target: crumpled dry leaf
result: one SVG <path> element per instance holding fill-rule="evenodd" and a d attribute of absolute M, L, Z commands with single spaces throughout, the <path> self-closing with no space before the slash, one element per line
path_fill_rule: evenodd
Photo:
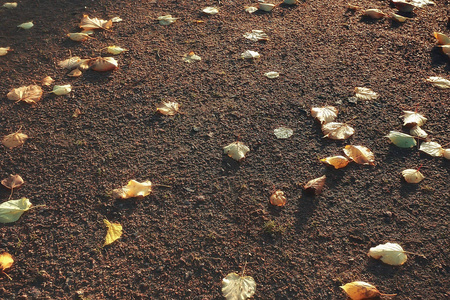
<path fill-rule="evenodd" d="M 257 11 L 258 9 L 258 8 L 250 6 L 251 7 L 245 7 L 245 11 L 251 14 Z"/>
<path fill-rule="evenodd" d="M 347 145 L 343 150 L 346 155 L 355 162 L 359 164 L 368 165 L 375 165 L 374 159 L 375 161 L 374 155 L 367 147 L 363 146 L 359 146 Z"/>
<path fill-rule="evenodd" d="M 407 256 L 404 252 L 403 248 L 399 244 L 395 243 L 391 243 L 387 243 L 378 245 L 378 246 L 370 248 L 368 255 L 375 259 L 379 259 L 383 262 L 387 264 L 396 266 L 403 265 L 407 260 Z"/>
<path fill-rule="evenodd" d="M 355 130 L 350 126 L 344 123 L 332 122 L 321 125 L 323 126 L 322 127 L 322 131 L 324 135 L 324 139 L 326 137 L 332 139 L 339 140 L 343 140 L 348 138 L 354 134 Z"/>
<path fill-rule="evenodd" d="M 29 210 L 32 205 L 28 198 L 22 198 L 18 200 L 11 200 L 4 202 L 0 204 L 0 223 L 11 223 L 17 221 L 25 211 Z"/>
<path fill-rule="evenodd" d="M 11 149 L 19 146 L 23 145 L 28 138 L 29 137 L 25 134 L 18 132 L 17 132 L 4 136 L 4 138 L 2 140 L 2 144 L 6 147 Z"/>
<path fill-rule="evenodd" d="M 416 112 L 412 111 L 403 111 L 404 115 L 400 116 L 402 117 L 404 122 L 403 125 L 404 126 L 408 126 L 413 127 L 417 125 L 417 126 L 421 126 L 428 120 L 424 116 Z"/>
<path fill-rule="evenodd" d="M 305 184 L 303 188 L 307 192 L 314 193 L 312 194 L 318 195 L 321 193 L 325 183 L 326 179 L 326 175 L 322 175 L 324 176 L 311 180 Z"/>
<path fill-rule="evenodd" d="M 256 288 L 256 283 L 254 279 L 250 276 L 240 276 L 235 273 L 229 273 L 222 281 L 222 292 L 224 297 L 228 300 L 245 300 L 253 296 L 255 292 Z"/>
<path fill-rule="evenodd" d="M 196 62 L 201 60 L 201 57 L 197 55 L 192 51 L 187 54 L 183 55 L 183 61 L 189 63 L 191 63 Z"/>
<path fill-rule="evenodd" d="M 267 34 L 262 30 L 252 30 L 252 32 L 247 32 L 243 34 L 244 37 L 252 41 L 257 41 L 268 40 L 269 38 Z"/>
<path fill-rule="evenodd" d="M 312 107 L 311 110 L 311 115 L 323 124 L 327 123 L 332 122 L 336 119 L 338 111 L 335 107 L 331 106 L 327 106 L 325 107 Z"/>
<path fill-rule="evenodd" d="M 279 127 L 275 129 L 274 128 L 274 133 L 277 138 L 280 139 L 286 139 L 292 136 L 293 135 L 293 131 L 291 128 L 283 127 Z"/>
<path fill-rule="evenodd" d="M 420 145 L 419 150 L 428 154 L 434 157 L 440 157 L 444 155 L 444 150 L 440 144 L 436 142 L 424 142 Z"/>
<path fill-rule="evenodd" d="M 19 188 L 25 183 L 20 175 L 14 175 L 10 174 L 10 176 L 6 178 L 1 181 L 1 184 L 7 188 L 13 190 L 11 189 Z"/>
<path fill-rule="evenodd" d="M 58 96 L 63 95 L 69 94 L 71 92 L 72 88 L 73 87 L 69 84 L 65 85 L 56 85 L 54 86 L 52 91 L 51 92 Z"/>
<path fill-rule="evenodd" d="M 381 296 L 381 294 L 377 289 L 376 287 L 368 283 L 361 281 L 353 281 L 355 282 L 348 283 L 341 287 L 345 292 L 351 299 L 352 300 L 375 299 L 376 299 Z"/>
<path fill-rule="evenodd" d="M 272 11 L 276 6 L 275 4 L 267 3 L 258 3 L 258 9 L 263 11 L 268 12 Z"/>
<path fill-rule="evenodd" d="M 342 156 L 334 156 L 332 157 L 327 157 L 323 159 L 320 160 L 321 162 L 332 166 L 336 169 L 345 168 L 343 167 L 347 166 L 350 161 L 346 157 Z"/>
<path fill-rule="evenodd" d="M 412 4 L 412 3 L 401 0 L 391 0 L 391 1 L 399 11 L 403 12 L 410 13 L 413 11 L 416 6 L 417 5 Z"/>
<path fill-rule="evenodd" d="M 161 16 L 157 18 L 158 21 L 160 25 L 169 25 L 175 22 L 178 18 L 174 18 L 170 15 L 164 15 L 166 16 Z"/>
<path fill-rule="evenodd" d="M 51 77 L 49 76 L 45 76 L 47 77 L 43 78 L 42 83 L 42 85 L 46 86 L 50 86 L 54 81 L 55 80 Z"/>
<path fill-rule="evenodd" d="M 10 51 L 11 51 L 13 50 L 9 47 L 0 47 L 0 56 L 4 56 L 5 55 Z"/>
<path fill-rule="evenodd" d="M 411 19 L 406 17 L 405 17 L 401 15 L 396 14 L 391 12 L 390 14 L 389 12 L 389 17 L 393 20 L 397 22 L 398 22 L 402 23 L 408 21 L 406 20 Z"/>
<path fill-rule="evenodd" d="M 279 77 L 280 74 L 278 72 L 270 71 L 272 72 L 268 72 L 263 75 L 270 79 L 274 79 Z"/>
<path fill-rule="evenodd" d="M 118 62 L 112 57 L 96 57 L 98 58 L 93 58 L 89 60 L 89 65 L 91 69 L 95 71 L 102 72 L 111 71 L 117 68 L 118 68 Z"/>
<path fill-rule="evenodd" d="M 179 110 L 180 105 L 176 102 L 169 101 L 167 102 L 163 102 L 157 105 L 156 108 L 157 112 L 158 112 L 164 115 L 172 116 L 176 114 Z"/>
<path fill-rule="evenodd" d="M 387 15 L 380 10 L 378 9 L 365 9 L 363 13 L 364 15 L 374 19 L 380 19 L 386 16 Z"/>
<path fill-rule="evenodd" d="M 411 183 L 418 183 L 422 181 L 425 177 L 423 175 L 419 170 L 413 169 L 406 169 L 402 171 L 402 174 L 406 182 Z"/>
<path fill-rule="evenodd" d="M 236 141 L 224 147 L 224 154 L 225 154 L 234 159 L 238 161 L 240 161 L 245 158 L 245 155 L 251 150 L 246 145 L 239 141 Z"/>
<path fill-rule="evenodd" d="M 438 45 L 446 45 L 450 44 L 450 38 L 446 35 L 442 33 L 438 32 L 434 32 L 433 34 L 437 41 Z"/>
<path fill-rule="evenodd" d="M 219 9 L 215 7 L 205 7 L 203 10 L 202 8 L 202 12 L 209 15 L 213 15 L 219 13 Z"/>
<path fill-rule="evenodd" d="M 109 46 L 104 49 L 106 49 L 108 53 L 115 55 L 121 54 L 122 53 L 127 51 L 129 50 L 118 46 L 112 45 L 114 46 Z"/>
<path fill-rule="evenodd" d="M 384 136 L 387 137 L 391 140 L 393 144 L 401 148 L 410 148 L 416 145 L 417 145 L 417 143 L 414 137 L 410 135 L 400 132 L 394 131 L 390 131 L 388 135 Z"/>
<path fill-rule="evenodd" d="M 126 185 L 120 188 L 116 189 L 113 190 L 113 197 L 116 198 L 127 199 L 129 198 L 142 197 L 148 196 L 152 191 L 152 183 L 149 181 L 139 182 L 135 180 L 130 180 Z"/>
<path fill-rule="evenodd" d="M 287 201 L 283 191 L 279 190 L 276 190 L 270 197 L 270 203 L 275 206 L 285 206 L 286 202 Z"/>
<path fill-rule="evenodd" d="M 88 68 L 88 61 L 89 63 L 90 59 L 83 59 L 79 58 L 81 57 L 75 56 L 59 62 L 58 65 L 61 67 L 69 70 L 81 67 L 81 69 L 85 69 Z"/>
<path fill-rule="evenodd" d="M 80 23 L 79 27 L 86 31 L 97 29 L 102 29 L 107 30 L 111 28 L 113 22 L 110 20 L 104 20 L 96 18 L 91 18 L 87 15 L 83 15 L 83 17 Z"/>
<path fill-rule="evenodd" d="M 14 88 L 7 94 L 7 98 L 10 100 L 17 101 L 22 101 L 29 104 L 35 105 L 40 100 L 43 93 L 42 88 L 36 85 L 31 85 L 29 86 L 23 86 L 18 88 Z"/>
<path fill-rule="evenodd" d="M 78 41 L 81 42 L 86 40 L 90 38 L 90 34 L 92 33 L 77 32 L 75 33 L 68 33 L 67 35 L 70 39 L 74 41 Z"/>
<path fill-rule="evenodd" d="M 260 54 L 257 52 L 249 50 L 247 50 L 241 54 L 241 59 L 255 59 L 260 58 Z"/>
<path fill-rule="evenodd" d="M 31 29 L 34 26 L 33 21 L 31 21 L 29 22 L 23 23 L 17 26 L 17 27 L 21 28 L 25 30 Z"/>
<path fill-rule="evenodd" d="M 17 2 L 9 2 L 5 3 L 1 6 L 8 9 L 16 8 L 17 6 Z"/>
<path fill-rule="evenodd" d="M 435 76 L 431 76 L 426 80 L 429 82 L 435 87 L 441 89 L 449 89 L 450 87 L 450 80 L 448 80 L 442 77 Z"/>
<path fill-rule="evenodd" d="M 118 223 L 112 223 L 105 219 L 104 218 L 104 223 L 107 228 L 107 233 L 105 239 L 105 243 L 104 241 L 103 247 L 112 243 L 121 237 L 122 233 L 122 225 Z"/>
<path fill-rule="evenodd" d="M 78 69 L 73 69 L 72 71 L 67 74 L 67 76 L 72 77 L 80 77 L 82 75 L 82 71 Z"/>
<path fill-rule="evenodd" d="M 413 136 L 421 138 L 427 138 L 428 135 L 423 129 L 416 125 L 410 129 L 410 134 Z"/>
<path fill-rule="evenodd" d="M 411 0 L 411 3 L 414 5 L 418 7 L 422 7 L 430 5 L 434 5 L 436 4 L 432 1 L 428 0 Z"/>
<path fill-rule="evenodd" d="M 374 100 L 378 98 L 379 96 L 378 94 L 371 89 L 370 88 L 362 87 L 356 87 L 354 91 L 356 97 L 362 100 Z"/>
<path fill-rule="evenodd" d="M 0 272 L 4 272 L 4 271 L 12 266 L 14 262 L 14 260 L 10 254 L 6 252 L 0 254 Z"/>

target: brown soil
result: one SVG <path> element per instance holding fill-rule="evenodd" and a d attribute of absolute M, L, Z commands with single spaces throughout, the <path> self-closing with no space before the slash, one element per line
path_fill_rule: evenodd
<path fill-rule="evenodd" d="M 19 173 L 27 183 L 12 198 L 28 197 L 34 205 L 46 205 L 26 212 L 18 222 L 0 226 L 0 250 L 12 253 L 16 263 L 0 279 L 0 299 L 221 299 L 221 281 L 229 272 L 245 272 L 257 281 L 256 299 L 346 299 L 339 286 L 358 279 L 375 285 L 382 293 L 399 294 L 395 299 L 449 299 L 449 161 L 419 152 L 417 148 L 403 149 L 393 146 L 385 136 L 390 130 L 402 130 L 401 110 L 417 110 L 429 118 L 424 128 L 442 145 L 450 143 L 448 121 L 450 117 L 449 92 L 435 89 L 423 79 L 429 76 L 450 77 L 449 59 L 437 51 L 432 31 L 450 32 L 447 23 L 449 2 L 436 0 L 437 5 L 416 10 L 405 24 L 396 24 L 387 19 L 372 21 L 346 8 L 346 1 L 305 1 L 294 7 L 280 6 L 271 13 L 247 14 L 242 8 L 251 1 L 157 1 L 22 0 L 15 10 L 0 9 L 0 46 L 15 49 L 0 59 L 1 83 L 0 136 L 20 129 L 31 137 L 22 147 L 11 150 L 2 147 L 0 163 L 1 177 Z M 100 48 L 115 44 L 131 50 L 117 57 L 120 68 L 108 73 L 85 72 L 81 78 L 71 79 L 56 63 L 72 55 L 98 57 Z M 5 99 L 9 89 L 37 82 L 49 74 L 60 84 L 72 83 L 74 91 L 65 97 L 46 94 L 36 108 Z M 350 121 L 357 133 L 347 141 L 324 140 L 319 126 L 309 114 L 310 107 L 327 105 L 339 107 L 338 121 Z M 365 145 L 376 154 L 376 167 L 351 164 L 340 171 L 324 167 L 317 158 L 341 154 L 345 144 Z M 115 24 L 110 31 L 95 31 L 94 38 L 80 44 L 66 39 L 65 33 L 79 31 L 77 26 L 83 14 L 106 19 L 119 15 L 125 21 Z M 402 267 L 392 267 L 367 257 L 368 248 L 387 242 L 397 242 L 409 251 L 423 254 L 427 258 L 411 255 Z M 131 179 L 148 180 L 160 185 L 145 199 L 113 200 L 110 192 Z M 223 155 L 222 147 L 238 139 L 251 147 L 246 159 L 239 164 Z M 120 240 L 102 249 L 105 219 L 123 224 L 124 234 Z M 328 180 L 321 196 L 313 197 L 302 193 L 302 184 L 325 173 Z M 182 114 L 166 118 L 155 113 L 155 105 L 165 99 L 180 102 Z M 382 95 L 378 100 L 349 102 L 355 86 L 368 86 Z M 421 166 L 426 179 L 419 184 L 406 184 L 400 176 L 401 170 Z M 271 207 L 267 199 L 276 188 L 286 192 L 288 204 L 280 209 Z M 251 42 L 241 35 L 253 29 L 264 29 L 271 39 L 266 42 Z M 361 7 L 395 11 L 388 1 L 353 0 Z M 293 137 L 278 141 L 272 130 L 282 125 L 294 129 Z M 247 49 L 260 52 L 261 58 L 254 63 L 237 59 Z M 160 26 L 154 19 L 167 13 L 181 19 L 169 26 Z M 203 60 L 192 64 L 183 63 L 181 56 L 194 50 Z M 218 4 L 221 12 L 213 17 L 200 14 L 201 8 Z M 18 24 L 32 20 L 36 26 L 27 31 L 15 28 Z M 269 71 L 280 71 L 281 77 L 272 81 L 262 75 Z M 0 201 L 9 199 L 10 190 L 0 188 Z M 83 113 L 77 118 L 71 118 L 77 107 Z"/>

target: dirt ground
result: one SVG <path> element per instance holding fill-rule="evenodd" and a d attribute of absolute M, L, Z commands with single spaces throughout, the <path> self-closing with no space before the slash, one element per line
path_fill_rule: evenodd
<path fill-rule="evenodd" d="M 13 199 L 27 196 L 34 205 L 46 205 L 26 212 L 17 222 L 0 226 L 0 252 L 7 251 L 16 259 L 13 267 L 0 276 L 0 299 L 222 299 L 221 280 L 232 271 L 252 276 L 257 284 L 254 299 L 346 299 L 339 286 L 355 280 L 370 282 L 382 292 L 397 295 L 394 299 L 450 299 L 449 268 L 449 161 L 419 152 L 417 148 L 400 149 L 384 137 L 390 130 L 402 130 L 401 110 L 416 110 L 429 119 L 423 128 L 441 145 L 449 143 L 450 98 L 448 90 L 438 90 L 424 80 L 430 76 L 450 77 L 450 60 L 435 48 L 434 30 L 448 34 L 449 1 L 435 1 L 437 5 L 416 9 L 402 25 L 387 19 L 374 21 L 346 8 L 347 1 L 302 1 L 294 7 L 280 6 L 270 13 L 246 13 L 243 8 L 256 2 L 244 1 L 155 0 L 151 1 L 22 0 L 16 9 L 0 9 L 0 46 L 15 50 L 0 58 L 0 136 L 20 130 L 31 138 L 21 147 L 10 150 L 1 145 L 0 178 L 19 173 L 27 183 L 13 194 Z M 108 56 L 101 48 L 115 44 L 130 50 L 116 57 L 120 67 L 113 72 L 97 73 L 88 69 L 80 78 L 70 78 L 56 63 L 73 55 L 84 57 Z M 73 92 L 60 97 L 46 93 L 36 108 L 8 100 L 5 95 L 13 88 L 38 83 L 49 74 L 57 84 L 72 84 Z M 319 124 L 309 115 L 311 106 L 335 105 L 339 110 L 338 121 L 350 121 L 356 132 L 348 141 L 324 140 Z M 375 153 L 376 166 L 364 166 L 353 163 L 340 171 L 323 166 L 318 159 L 341 154 L 345 144 L 366 146 Z M 123 20 L 108 31 L 96 31 L 93 39 L 80 43 L 69 40 L 66 33 L 79 31 L 78 24 L 83 14 L 104 19 L 120 16 Z M 409 255 L 404 266 L 393 267 L 367 257 L 368 248 L 387 242 L 397 242 L 406 250 L 426 256 Z M 149 180 L 156 185 L 152 194 L 142 199 L 112 200 L 111 191 L 132 179 Z M 238 139 L 251 148 L 245 159 L 240 164 L 223 155 L 223 147 Z M 123 238 L 104 248 L 104 219 L 123 224 Z M 303 183 L 326 174 L 327 182 L 322 194 L 314 197 L 302 192 Z M 154 106 L 164 100 L 180 102 L 182 113 L 172 117 L 157 115 Z M 379 100 L 349 102 L 356 86 L 369 87 L 381 95 Z M 418 184 L 407 184 L 400 175 L 403 169 L 420 167 L 426 179 Z M 350 2 L 365 8 L 378 8 L 390 13 L 396 10 L 388 1 L 357 0 Z M 285 191 L 289 202 L 282 208 L 273 208 L 268 198 L 276 188 Z M 263 29 L 271 38 L 265 42 L 251 42 L 242 35 L 254 29 Z M 279 125 L 293 128 L 294 136 L 281 141 L 272 133 Z M 238 58 L 246 50 L 258 51 L 262 57 L 253 63 Z M 194 50 L 203 60 L 190 64 L 182 62 L 182 55 Z M 158 25 L 156 17 L 169 14 L 180 19 L 168 26 Z M 221 13 L 213 16 L 202 15 L 201 8 L 217 5 Z M 18 30 L 16 25 L 33 20 L 35 26 L 29 30 Z M 0 202 L 8 200 L 11 191 L 1 187 Z M 269 79 L 262 75 L 272 70 L 281 74 L 278 79 Z M 71 117 L 77 108 L 82 112 L 78 118 Z"/>

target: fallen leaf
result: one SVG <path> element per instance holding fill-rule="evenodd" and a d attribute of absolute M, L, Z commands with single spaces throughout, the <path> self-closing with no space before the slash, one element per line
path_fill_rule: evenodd
<path fill-rule="evenodd" d="M 270 71 L 272 72 L 268 72 L 264 74 L 267 78 L 272 79 L 278 78 L 280 74 L 278 72 Z"/>
<path fill-rule="evenodd" d="M 398 266 L 404 264 L 407 260 L 407 256 L 404 252 L 403 248 L 399 244 L 395 243 L 391 243 L 387 243 L 378 245 L 378 246 L 370 248 L 368 255 L 375 259 L 379 259 L 383 262 L 390 265 Z"/>
<path fill-rule="evenodd" d="M 218 8 L 214 7 L 206 7 L 201 11 L 204 13 L 209 15 L 213 15 L 219 13 L 219 12 Z"/>
<path fill-rule="evenodd" d="M 51 86 L 49 85 L 53 84 L 54 80 L 52 77 L 48 76 L 46 76 L 42 81 L 42 85 L 47 86 Z"/>
<path fill-rule="evenodd" d="M 355 96 L 360 99 L 363 100 L 374 100 L 378 98 L 379 96 L 378 94 L 371 89 L 370 88 L 360 87 L 356 87 L 354 91 L 355 91 Z"/>
<path fill-rule="evenodd" d="M 74 69 L 80 67 L 84 65 L 85 66 L 83 69 L 88 67 L 88 61 L 89 63 L 90 59 L 81 59 L 80 57 L 76 56 L 75 56 L 59 62 L 58 65 L 63 68 L 68 69 Z"/>
<path fill-rule="evenodd" d="M 118 189 L 114 189 L 113 192 L 113 197 L 116 198 L 127 199 L 129 198 L 142 197 L 148 196 L 152 191 L 152 183 L 149 181 L 139 182 L 135 180 L 130 180 L 126 185 Z"/>
<path fill-rule="evenodd" d="M 29 137 L 25 134 L 19 132 L 15 132 L 15 133 L 10 134 L 3 137 L 2 144 L 6 147 L 11 149 L 19 146 L 23 145 L 28 138 Z"/>
<path fill-rule="evenodd" d="M 438 32 L 434 32 L 433 34 L 437 41 L 438 45 L 446 45 L 450 44 L 450 38 L 446 35 L 442 33 Z"/>
<path fill-rule="evenodd" d="M 6 2 L 8 3 L 4 3 L 3 6 L 4 7 L 8 9 L 16 8 L 17 6 L 17 2 Z"/>
<path fill-rule="evenodd" d="M 428 154 L 434 157 L 440 157 L 444 155 L 444 150 L 440 144 L 436 142 L 424 142 L 420 145 L 419 150 Z"/>
<path fill-rule="evenodd" d="M 118 62 L 112 57 L 99 57 L 91 59 L 90 58 L 89 64 L 90 68 L 95 71 L 103 72 L 107 71 L 111 71 L 117 68 L 118 68 Z"/>
<path fill-rule="evenodd" d="M 10 51 L 11 51 L 13 50 L 9 47 L 0 47 L 0 56 L 4 56 L 5 55 Z"/>
<path fill-rule="evenodd" d="M 121 22 L 124 20 L 122 19 L 121 18 L 117 16 L 118 17 L 113 17 L 111 20 L 111 22 L 116 23 Z"/>
<path fill-rule="evenodd" d="M 117 55 L 127 51 L 129 50 L 118 46 L 116 46 L 112 45 L 114 46 L 109 46 L 104 49 L 107 49 L 107 52 L 114 55 Z"/>
<path fill-rule="evenodd" d="M 158 21 L 160 25 L 169 25 L 175 22 L 178 18 L 174 18 L 170 15 L 164 15 L 166 16 L 161 16 L 157 18 Z"/>
<path fill-rule="evenodd" d="M 311 110 L 311 115 L 318 120 L 322 124 L 332 122 L 336 119 L 338 111 L 335 107 L 331 106 L 327 106 L 325 107 L 312 107 Z"/>
<path fill-rule="evenodd" d="M 270 203 L 275 206 L 285 206 L 286 202 L 287 201 L 283 191 L 279 190 L 276 190 L 270 197 Z"/>
<path fill-rule="evenodd" d="M 0 271 L 3 272 L 7 269 L 11 267 L 13 265 L 14 261 L 10 253 L 5 252 L 1 254 L 0 255 Z"/>
<path fill-rule="evenodd" d="M 235 273 L 229 273 L 222 281 L 222 293 L 224 297 L 228 300 L 245 300 L 253 296 L 255 292 L 256 288 L 256 284 L 254 279 L 250 276 L 240 276 Z"/>
<path fill-rule="evenodd" d="M 397 0 L 391 0 L 392 2 L 398 10 L 402 12 L 411 13 L 414 9 L 417 6 L 413 4 L 405 1 Z"/>
<path fill-rule="evenodd" d="M 374 19 L 380 19 L 386 16 L 381 10 L 377 9 L 368 9 L 363 12 L 364 15 Z"/>
<path fill-rule="evenodd" d="M 444 158 L 448 159 L 449 161 L 450 159 L 450 149 L 444 149 L 443 154 Z"/>
<path fill-rule="evenodd" d="M 322 191 L 323 188 L 326 180 L 326 175 L 321 176 L 321 177 L 311 180 L 304 185 L 304 187 L 303 187 L 306 192 L 310 192 L 316 194 L 314 195 L 319 195 Z"/>
<path fill-rule="evenodd" d="M 417 126 L 421 126 L 428 120 L 424 116 L 416 112 L 410 111 L 403 111 L 404 115 L 402 116 L 403 120 L 404 121 L 403 126 L 411 126 L 413 127 L 417 125 Z"/>
<path fill-rule="evenodd" d="M 258 3 L 258 9 L 263 11 L 268 12 L 272 11 L 276 6 L 275 4 L 267 3 Z"/>
<path fill-rule="evenodd" d="M 82 75 L 82 71 L 78 69 L 73 69 L 72 71 L 67 74 L 67 76 L 72 77 L 80 77 Z"/>
<path fill-rule="evenodd" d="M 22 198 L 18 200 L 11 200 L 4 202 L 0 204 L 0 223 L 11 223 L 17 221 L 25 211 L 29 210 L 32 205 L 28 198 Z"/>
<path fill-rule="evenodd" d="M 172 116 L 176 114 L 179 110 L 179 105 L 177 102 L 173 102 L 169 101 L 170 102 L 163 102 L 157 105 L 156 108 L 157 112 L 158 112 L 164 115 Z"/>
<path fill-rule="evenodd" d="M 107 233 L 105 239 L 105 243 L 104 241 L 103 247 L 112 243 L 121 237 L 122 233 L 122 225 L 118 223 L 112 223 L 105 219 L 104 218 L 104 223 L 107 228 Z"/>
<path fill-rule="evenodd" d="M 405 17 L 401 15 L 396 14 L 391 12 L 389 15 L 391 19 L 397 22 L 398 22 L 402 23 L 407 21 L 410 18 Z"/>
<path fill-rule="evenodd" d="M 251 7 L 245 7 L 245 11 L 251 14 L 257 11 L 258 9 L 258 8 L 250 6 Z"/>
<path fill-rule="evenodd" d="M 20 175 L 12 175 L 12 174 L 7 178 L 3 179 L 1 182 L 1 184 L 7 188 L 13 190 L 11 189 L 19 188 L 25 183 Z"/>
<path fill-rule="evenodd" d="M 86 39 L 90 38 L 90 34 L 82 32 L 79 32 L 75 33 L 68 33 L 67 35 L 71 40 L 76 41 L 82 42 L 83 41 L 88 40 Z"/>
<path fill-rule="evenodd" d="M 257 41 L 268 40 L 269 38 L 267 34 L 262 30 L 252 30 L 252 32 L 247 32 L 243 34 L 244 37 L 252 41 Z"/>
<path fill-rule="evenodd" d="M 241 59 L 255 59 L 260 58 L 260 54 L 257 52 L 249 50 L 247 50 L 241 54 Z"/>
<path fill-rule="evenodd" d="M 31 29 L 34 25 L 32 21 L 24 23 L 23 23 L 17 26 L 17 27 L 21 28 L 25 30 Z"/>
<path fill-rule="evenodd" d="M 442 77 L 432 76 L 431 76 L 426 80 L 429 82 L 435 87 L 441 89 L 449 89 L 450 87 L 450 80 L 448 80 Z"/>
<path fill-rule="evenodd" d="M 279 127 L 275 129 L 274 128 L 274 133 L 277 138 L 280 139 L 286 139 L 292 136 L 293 135 L 293 131 L 291 128 L 283 127 Z"/>
<path fill-rule="evenodd" d="M 414 169 L 406 169 L 402 171 L 402 174 L 406 182 L 411 183 L 417 183 L 421 182 L 424 178 L 423 174 L 418 170 Z"/>
<path fill-rule="evenodd" d="M 201 57 L 197 55 L 192 51 L 190 53 L 183 55 L 183 61 L 189 63 L 191 63 L 196 62 L 201 60 Z"/>
<path fill-rule="evenodd" d="M 418 7 L 422 7 L 430 5 L 434 5 L 436 4 L 432 1 L 428 0 L 411 0 L 411 3 L 417 6 Z"/>
<path fill-rule="evenodd" d="M 380 298 L 381 294 L 377 289 L 376 287 L 368 283 L 361 281 L 353 281 L 355 282 L 348 283 L 341 287 L 345 292 L 351 299 L 352 300 L 375 299 Z"/>
<path fill-rule="evenodd" d="M 35 105 L 40 100 L 43 93 L 42 88 L 36 85 L 31 85 L 29 86 L 23 86 L 18 88 L 14 88 L 7 94 L 7 98 L 10 100 L 17 101 L 22 101 L 28 104 L 30 104 Z"/>
<path fill-rule="evenodd" d="M 96 18 L 91 18 L 87 15 L 83 15 L 83 17 L 79 25 L 79 27 L 83 29 L 85 31 L 97 29 L 102 29 L 107 30 L 111 28 L 113 22 L 110 20 L 104 20 Z"/>
<path fill-rule="evenodd" d="M 426 139 L 428 135 L 423 129 L 416 125 L 410 129 L 410 134 L 413 136 Z"/>
<path fill-rule="evenodd" d="M 236 141 L 224 147 L 224 154 L 225 154 L 234 159 L 238 161 L 240 161 L 245 158 L 245 156 L 250 150 L 246 145 L 239 141 Z"/>
<path fill-rule="evenodd" d="M 350 161 L 345 157 L 343 156 L 334 156 L 332 157 L 327 157 L 325 158 L 320 160 L 321 162 L 332 166 L 336 169 L 345 168 L 343 167 L 347 166 Z"/>
<path fill-rule="evenodd" d="M 81 110 L 78 108 L 77 108 L 74 110 L 74 114 L 73 112 L 72 118 L 78 118 L 79 116 L 80 114 L 81 116 Z"/>
<path fill-rule="evenodd" d="M 359 164 L 368 165 L 375 165 L 374 159 L 375 161 L 374 155 L 367 147 L 363 146 L 359 146 L 347 145 L 343 150 L 346 155 L 355 162 Z"/>
<path fill-rule="evenodd" d="M 73 87 L 69 84 L 65 85 L 55 85 L 51 93 L 53 93 L 58 96 L 63 95 L 65 95 L 71 92 L 72 88 Z"/>
<path fill-rule="evenodd" d="M 388 135 L 384 136 L 387 137 L 391 140 L 393 144 L 401 148 L 410 148 L 416 145 L 417 145 L 417 143 L 414 137 L 410 135 L 400 132 L 394 131 L 390 131 Z"/>
<path fill-rule="evenodd" d="M 322 131 L 325 137 L 332 139 L 339 140 L 343 140 L 348 138 L 354 134 L 354 129 L 350 126 L 344 123 L 332 122 L 321 125 L 323 126 L 322 127 Z"/>

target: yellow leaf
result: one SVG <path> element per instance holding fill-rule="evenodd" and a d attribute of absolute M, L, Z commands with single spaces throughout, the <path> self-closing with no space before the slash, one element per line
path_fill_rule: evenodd
<path fill-rule="evenodd" d="M 270 202 L 272 205 L 279 206 L 284 206 L 286 203 L 286 196 L 285 196 L 283 191 L 279 190 L 277 190 L 272 194 L 270 198 Z"/>
<path fill-rule="evenodd" d="M 350 158 L 354 161 L 359 164 L 368 165 L 375 165 L 374 159 L 374 155 L 368 148 L 363 146 L 359 146 L 347 145 L 344 149 L 344 153 Z"/>
<path fill-rule="evenodd" d="M 152 185 L 151 181 L 139 182 L 135 180 L 130 180 L 127 185 L 121 188 L 113 190 L 113 196 L 116 198 L 126 199 L 130 198 L 139 197 L 143 197 L 147 196 L 151 193 L 152 189 Z"/>
<path fill-rule="evenodd" d="M 345 157 L 343 156 L 335 156 L 331 157 L 327 157 L 323 159 L 319 160 L 323 163 L 325 163 L 332 166 L 336 169 L 345 168 L 343 167 L 347 166 L 350 161 Z"/>
<path fill-rule="evenodd" d="M 402 171 L 402 174 L 406 182 L 411 183 L 417 183 L 421 182 L 424 178 L 423 174 L 418 170 L 414 169 L 406 169 Z"/>
<path fill-rule="evenodd" d="M 0 47 L 0 56 L 3 56 L 7 54 L 9 52 L 7 51 L 11 51 L 13 50 L 9 47 Z"/>
<path fill-rule="evenodd" d="M 5 252 L 1 254 L 0 255 L 0 271 L 2 271 L 2 272 L 7 269 L 11 267 L 14 261 L 10 253 Z"/>
<path fill-rule="evenodd" d="M 0 223 L 11 223 L 17 221 L 20 217 L 25 211 L 29 210 L 32 205 L 28 198 L 22 198 L 18 200 L 10 200 L 0 204 Z"/>
<path fill-rule="evenodd" d="M 378 291 L 376 287 L 368 283 L 361 281 L 356 281 L 354 282 L 348 283 L 341 287 L 352 300 L 374 299 L 378 297 L 382 294 Z"/>
<path fill-rule="evenodd" d="M 122 233 L 122 225 L 118 223 L 112 223 L 105 219 L 103 221 L 107 228 L 107 233 L 105 239 L 104 246 L 108 245 L 112 243 L 121 237 Z"/>
<path fill-rule="evenodd" d="M 23 23 L 17 26 L 17 27 L 21 28 L 25 30 L 27 30 L 33 27 L 34 25 L 32 21 L 24 23 Z"/>
<path fill-rule="evenodd" d="M 176 102 L 172 102 L 168 101 L 170 102 L 162 102 L 162 103 L 157 105 L 156 108 L 156 110 L 160 113 L 164 115 L 172 116 L 176 114 L 178 112 L 179 108 L 179 104 Z"/>
<path fill-rule="evenodd" d="M 124 52 L 129 50 L 118 46 L 113 46 L 115 45 L 106 47 L 108 53 L 115 55 L 122 54 L 120 53 Z"/>

